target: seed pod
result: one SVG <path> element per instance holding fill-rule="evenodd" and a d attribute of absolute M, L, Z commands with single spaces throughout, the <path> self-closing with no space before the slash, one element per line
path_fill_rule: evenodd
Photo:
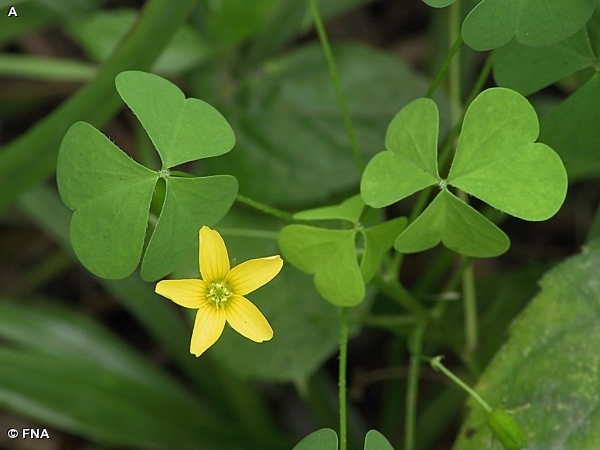
<path fill-rule="evenodd" d="M 520 428 L 514 419 L 513 416 L 502 409 L 495 409 L 487 416 L 487 423 L 492 433 L 500 442 L 506 450 L 526 450 L 527 442 Z"/>

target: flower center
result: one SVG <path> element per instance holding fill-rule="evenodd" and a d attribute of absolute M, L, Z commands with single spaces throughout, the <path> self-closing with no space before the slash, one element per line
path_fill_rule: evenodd
<path fill-rule="evenodd" d="M 221 304 L 227 301 L 232 294 L 229 286 L 223 282 L 219 281 L 220 282 L 213 282 L 209 287 L 207 293 L 207 299 L 212 302 L 213 302 L 216 308 L 220 308 Z"/>

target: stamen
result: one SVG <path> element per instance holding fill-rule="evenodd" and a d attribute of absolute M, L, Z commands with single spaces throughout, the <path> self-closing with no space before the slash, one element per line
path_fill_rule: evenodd
<path fill-rule="evenodd" d="M 207 299 L 212 302 L 213 302 L 216 308 L 220 308 L 221 304 L 228 300 L 232 293 L 229 286 L 223 282 L 219 281 L 220 282 L 213 282 L 210 286 L 207 293 Z"/>

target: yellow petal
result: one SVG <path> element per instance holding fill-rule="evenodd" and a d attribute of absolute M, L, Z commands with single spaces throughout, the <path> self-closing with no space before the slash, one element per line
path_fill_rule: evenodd
<path fill-rule="evenodd" d="M 221 236 L 217 231 L 213 230 L 204 225 L 200 230 L 199 235 L 200 248 L 199 257 L 200 270 L 203 280 L 209 282 L 224 280 L 230 268 L 228 253 L 224 242 Z"/>
<path fill-rule="evenodd" d="M 217 308 L 208 301 L 198 311 L 196 317 L 191 340 L 190 352 L 198 357 L 203 353 L 218 340 L 223 331 L 225 323 L 225 312 L 224 308 Z"/>
<path fill-rule="evenodd" d="M 255 290 L 269 282 L 278 274 L 282 267 L 283 261 L 279 255 L 274 256 L 250 260 L 242 263 L 232 269 L 228 274 L 225 281 L 231 288 L 234 294 L 245 295 Z"/>
<path fill-rule="evenodd" d="M 273 331 L 267 320 L 256 306 L 243 296 L 239 295 L 235 295 L 230 298 L 225 307 L 226 315 L 227 321 L 232 328 L 245 337 L 256 342 L 261 342 L 269 340 L 273 337 Z"/>
<path fill-rule="evenodd" d="M 165 280 L 161 281 L 156 285 L 155 292 L 186 308 L 200 308 L 203 304 L 207 302 L 206 295 L 206 284 L 204 281 L 196 279 L 184 279 L 182 280 Z"/>

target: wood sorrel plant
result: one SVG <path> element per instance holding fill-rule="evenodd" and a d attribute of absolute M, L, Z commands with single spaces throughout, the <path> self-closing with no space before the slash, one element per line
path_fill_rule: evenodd
<path fill-rule="evenodd" d="M 567 175 L 559 156 L 549 146 L 535 142 L 540 132 L 536 111 L 522 95 L 507 88 L 491 88 L 480 93 L 467 108 L 454 157 L 447 178 L 440 177 L 437 159 L 439 121 L 436 103 L 428 98 L 417 99 L 406 106 L 390 121 L 385 140 L 386 150 L 374 156 L 361 176 L 361 196 L 353 196 L 339 205 L 298 212 L 290 218 L 303 221 L 342 221 L 342 229 L 293 224 L 282 228 L 278 241 L 285 259 L 302 271 L 313 274 L 315 287 L 326 300 L 343 309 L 340 367 L 340 449 L 346 450 L 345 385 L 348 308 L 364 302 L 367 284 L 377 275 L 392 246 L 401 254 L 425 251 L 441 242 L 454 252 L 473 257 L 494 257 L 507 251 L 511 241 L 497 226 L 450 191 L 452 186 L 472 195 L 509 214 L 527 220 L 546 220 L 556 213 L 566 197 Z M 213 107 L 197 99 L 186 99 L 177 87 L 157 76 L 140 72 L 123 72 L 115 80 L 120 95 L 136 115 L 148 133 L 162 160 L 162 169 L 154 172 L 132 161 L 96 129 L 83 123 L 73 125 L 63 140 L 57 168 L 59 190 L 66 204 L 76 211 L 71 224 L 71 235 L 75 252 L 89 270 L 103 277 L 121 278 L 130 274 L 138 263 L 142 251 L 152 196 L 160 179 L 167 183 L 164 198 L 143 258 L 141 274 L 149 282 L 169 273 L 199 227 L 216 224 L 228 212 L 238 191 L 235 178 L 225 175 L 206 177 L 171 176 L 170 169 L 185 162 L 224 154 L 233 148 L 234 138 L 229 124 Z M 408 227 L 406 217 L 383 221 L 380 215 L 370 227 L 360 222 L 366 207 L 382 208 L 433 185 L 441 191 Z M 314 2 L 310 2 L 359 170 L 362 163 L 332 54 Z M 226 318 L 223 312 L 217 328 L 202 319 L 194 330 L 191 352 L 199 356 L 220 336 Z M 327 430 L 311 438 L 319 448 L 337 448 L 337 439 Z M 379 436 L 366 441 L 366 448 L 376 448 L 385 438 Z M 422 344 L 426 318 L 422 318 L 415 338 Z M 262 328 L 271 329 L 260 313 Z M 243 329 L 240 317 L 232 326 Z M 264 331 L 257 342 L 267 339 Z"/>
<path fill-rule="evenodd" d="M 499 222 L 508 215 L 528 221 L 544 221 L 555 215 L 565 200 L 569 180 L 598 175 L 600 84 L 597 53 L 600 46 L 597 5 L 593 0 L 482 0 L 462 20 L 460 0 L 424 0 L 430 7 L 447 8 L 449 52 L 424 97 L 414 99 L 417 87 L 402 84 L 395 58 L 352 45 L 331 49 L 315 0 L 281 2 L 263 34 L 261 21 L 252 31 L 230 25 L 226 11 L 247 7 L 244 22 L 277 3 L 271 0 L 207 2 L 195 16 L 207 35 L 223 33 L 223 40 L 195 45 L 194 95 L 188 97 L 172 82 L 147 70 L 169 73 L 174 68 L 164 62 L 154 66 L 142 43 L 167 45 L 155 35 L 162 28 L 173 34 L 191 2 L 178 2 L 172 11 L 163 0 L 154 0 L 122 47 L 95 49 L 85 43 L 90 28 L 134 22 L 133 12 L 89 18 L 85 25 L 69 24 L 73 38 L 99 58 L 114 55 L 98 69 L 98 77 L 48 120 L 0 154 L 0 184 L 8 189 L 0 204 L 6 204 L 55 169 L 60 197 L 73 212 L 68 236 L 64 213 L 53 191 L 41 189 L 21 195 L 18 206 L 56 239 L 109 289 L 165 349 L 188 380 L 183 384 L 74 313 L 43 307 L 36 313 L 0 300 L 0 338 L 19 344 L 0 351 L 0 364 L 11 369 L 0 375 L 1 404 L 107 445 L 148 449 L 172 448 L 267 449 L 291 448 L 297 443 L 274 426 L 261 392 L 236 377 L 294 383 L 305 399 L 316 389 L 310 378 L 339 347 L 337 432 L 330 420 L 295 446 L 299 450 L 391 449 L 422 450 L 434 448 L 438 430 L 455 418 L 462 398 L 449 388 L 433 395 L 418 389 L 427 360 L 477 399 L 456 440 L 454 450 L 545 448 L 600 449 L 597 345 L 600 247 L 591 242 L 583 254 L 557 267 L 542 279 L 542 291 L 510 328 L 510 339 L 481 375 L 481 368 L 504 339 L 505 325 L 519 309 L 510 309 L 512 277 L 490 289 L 502 293 L 482 315 L 477 309 L 494 297 L 477 291 L 471 258 L 494 258 L 510 250 L 510 240 Z M 390 389 L 377 429 L 369 431 L 347 411 L 348 339 L 364 325 L 389 330 L 395 341 L 394 360 L 405 365 L 405 394 Z M 138 143 L 149 143 L 143 158 L 132 159 L 98 129 L 115 110 L 119 99 L 135 114 Z M 587 78 L 577 90 L 540 120 L 528 96 L 576 72 Z M 279 58 L 273 46 L 289 37 L 286 18 L 297 17 L 298 26 L 311 11 L 323 51 L 301 47 Z M 460 55 L 468 48 L 492 52 L 466 97 L 461 93 Z M 441 244 L 439 255 L 412 286 L 403 286 L 404 255 L 426 251 Z M 92 391 L 89 411 L 81 411 L 69 385 L 60 380 L 61 367 Z M 188 331 L 165 299 L 154 295 L 153 290 L 184 306 L 199 310 L 190 348 Z M 394 100 L 391 111 L 359 86 L 368 82 Z M 457 376 L 430 355 L 452 352 Z M 172 42 L 188 44 L 197 37 L 185 26 Z M 365 130 L 385 116 L 386 138 Z M 394 217 L 412 195 L 418 199 L 406 217 Z M 65 329 L 89 339 L 76 343 L 53 331 Z M 58 386 L 51 397 L 35 387 L 44 382 Z M 198 243 L 199 230 L 219 245 Z M 497 86 L 483 89 L 492 69 Z M 494 315 L 501 307 L 510 310 L 500 321 Z M 447 94 L 437 88 L 448 74 Z M 228 332 L 226 322 L 250 341 Z M 133 432 L 122 425 L 137 417 Z M 449 275 L 446 284 L 426 282 Z M 404 94 L 401 98 L 388 94 L 395 87 Z M 58 155 L 51 143 L 62 137 Z M 508 410 L 528 406 L 511 416 Z M 600 236 L 600 225 L 589 235 Z M 431 301 L 452 298 L 462 302 Z"/>

